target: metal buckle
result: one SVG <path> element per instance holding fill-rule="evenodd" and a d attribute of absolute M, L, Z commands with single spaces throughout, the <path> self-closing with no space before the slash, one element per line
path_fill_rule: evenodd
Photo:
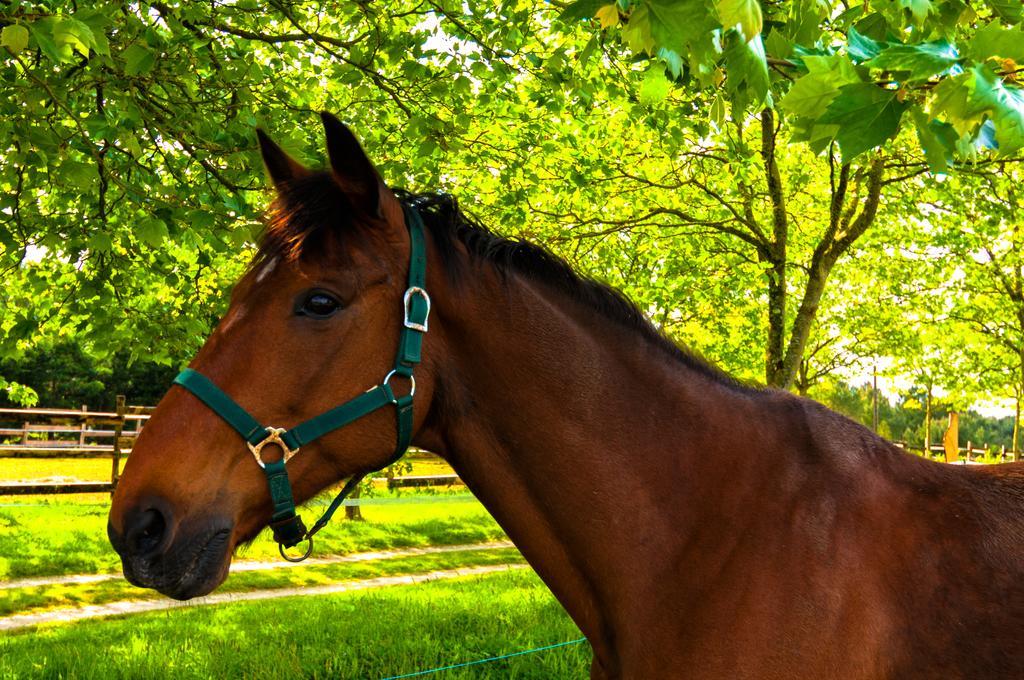
<path fill-rule="evenodd" d="M 403 298 L 404 314 L 403 325 L 407 328 L 419 331 L 425 333 L 428 331 L 428 322 L 431 306 L 431 300 L 428 294 L 424 289 L 417 286 L 411 286 L 406 291 Z M 419 295 L 425 300 L 427 308 L 423 323 L 417 323 L 410 320 L 411 304 L 412 296 L 415 294 Z"/>
<path fill-rule="evenodd" d="M 286 553 L 286 549 L 284 545 L 279 543 L 279 551 L 282 558 L 289 562 L 296 563 L 301 562 L 308 558 L 313 553 L 313 537 L 307 536 L 305 540 L 307 541 L 307 546 L 304 552 L 298 556 L 291 556 Z"/>
<path fill-rule="evenodd" d="M 381 384 L 390 388 L 389 381 L 397 374 L 397 370 L 391 370 L 385 377 Z M 415 377 L 409 374 L 408 378 L 411 384 L 410 391 L 408 396 L 412 397 L 415 395 L 416 385 Z M 391 403 L 397 404 L 397 398 L 393 398 Z M 392 389 L 392 396 L 394 393 Z"/>
<path fill-rule="evenodd" d="M 283 461 L 286 463 L 300 450 L 297 448 L 293 450 L 288 448 L 281 436 L 288 431 L 284 428 L 267 427 L 266 430 L 268 434 L 265 438 L 256 444 L 246 442 L 256 461 L 261 468 L 265 468 L 265 465 L 261 458 L 261 452 L 266 445 L 271 444 L 275 444 L 281 448 L 283 455 Z"/>

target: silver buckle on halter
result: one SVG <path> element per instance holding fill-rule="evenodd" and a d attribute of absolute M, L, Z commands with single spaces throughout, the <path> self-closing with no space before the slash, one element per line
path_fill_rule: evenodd
<path fill-rule="evenodd" d="M 288 431 L 284 428 L 267 427 L 266 430 L 268 434 L 265 438 L 256 444 L 247 442 L 248 447 L 252 453 L 256 461 L 261 468 L 265 468 L 265 465 L 261 458 L 261 453 L 264 447 L 269 444 L 273 444 L 279 446 L 283 454 L 283 462 L 286 463 L 300 450 L 298 448 L 294 449 L 290 449 L 282 439 L 282 435 Z"/>
<path fill-rule="evenodd" d="M 425 333 L 428 331 L 428 322 L 431 306 L 431 300 L 427 292 L 423 288 L 416 286 L 411 286 L 406 291 L 403 298 L 404 314 L 403 325 L 407 328 Z M 412 297 L 414 294 L 422 297 L 426 303 L 426 313 L 422 324 L 414 322 L 410 320 L 411 305 Z"/>

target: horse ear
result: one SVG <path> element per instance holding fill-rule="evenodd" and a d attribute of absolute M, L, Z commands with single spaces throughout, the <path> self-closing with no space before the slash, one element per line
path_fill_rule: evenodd
<path fill-rule="evenodd" d="M 321 116 L 325 130 L 328 154 L 334 178 L 357 209 L 371 215 L 381 215 L 381 190 L 384 185 L 382 179 L 357 139 L 348 127 L 329 112 L 323 111 Z"/>
<path fill-rule="evenodd" d="M 261 129 L 257 128 L 256 132 L 265 166 L 275 186 L 279 188 L 286 183 L 309 174 L 309 170 L 293 159 Z"/>

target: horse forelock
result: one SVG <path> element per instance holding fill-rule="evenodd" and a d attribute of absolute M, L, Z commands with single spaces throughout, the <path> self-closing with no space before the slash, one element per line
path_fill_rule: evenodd
<path fill-rule="evenodd" d="M 324 255 L 329 239 L 340 239 L 343 234 L 353 233 L 356 220 L 352 219 L 353 210 L 349 201 L 328 172 L 316 172 L 279 186 L 277 195 L 266 212 L 265 225 L 257 252 L 250 266 L 252 270 L 259 269 L 273 262 L 297 260 Z"/>

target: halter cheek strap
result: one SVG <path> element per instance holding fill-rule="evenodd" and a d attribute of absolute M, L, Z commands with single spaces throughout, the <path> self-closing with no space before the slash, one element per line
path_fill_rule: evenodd
<path fill-rule="evenodd" d="M 208 378 L 195 370 L 186 367 L 173 382 L 188 390 L 232 427 L 244 440 L 266 477 L 273 507 L 270 525 L 282 556 L 288 561 L 301 561 L 311 554 L 313 545 L 312 537 L 326 525 L 347 496 L 357 487 L 364 475 L 354 476 L 348 481 L 321 518 L 308 531 L 296 512 L 294 499 L 285 464 L 307 444 L 385 406 L 394 405 L 397 419 L 397 438 L 395 451 L 383 468 L 400 458 L 409 446 L 413 427 L 413 403 L 415 388 L 414 368 L 420 362 L 423 335 L 427 332 L 431 300 L 425 289 L 426 260 L 423 222 L 416 208 L 404 207 L 405 219 L 410 236 L 411 247 L 408 286 L 403 297 L 403 324 L 400 330 L 399 347 L 394 367 L 380 383 L 357 397 L 289 429 L 264 426 Z M 395 375 L 410 380 L 410 392 L 402 396 L 396 396 L 390 384 Z M 262 450 L 271 444 L 281 449 L 283 457 L 273 462 L 263 462 Z M 304 540 L 308 542 L 304 555 L 292 557 L 284 552 Z"/>

